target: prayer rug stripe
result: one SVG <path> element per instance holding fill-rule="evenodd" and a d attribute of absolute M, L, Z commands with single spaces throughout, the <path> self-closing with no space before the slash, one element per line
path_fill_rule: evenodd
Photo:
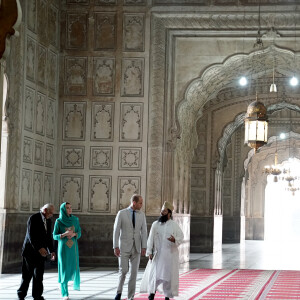
<path fill-rule="evenodd" d="M 300 271 L 288 271 L 285 270 L 281 271 L 276 271 L 276 275 L 271 281 L 269 285 L 261 295 L 259 300 L 268 299 L 286 299 L 284 300 L 293 299 L 300 299 Z"/>
<path fill-rule="evenodd" d="M 179 282 L 179 296 L 174 298 L 180 300 L 185 300 L 190 299 L 190 297 L 194 295 L 208 286 L 219 280 L 220 278 L 229 273 L 234 272 L 230 270 L 210 269 L 194 269 L 189 272 L 180 275 Z M 139 293 L 135 295 L 134 300 L 143 300 L 147 299 L 148 295 Z M 163 299 L 165 297 L 157 292 L 155 298 L 155 299 Z"/>
<path fill-rule="evenodd" d="M 191 298 L 192 299 L 243 299 L 254 300 L 258 292 L 259 292 L 269 279 L 273 271 L 251 270 L 235 270 L 235 271 L 213 286 L 198 296 Z"/>
<path fill-rule="evenodd" d="M 239 269 L 231 270 L 209 269 L 194 269 L 180 275 L 179 282 L 179 296 L 175 297 L 176 300 L 196 300 L 200 299 L 213 300 L 232 300 L 236 299 L 249 300 L 259 300 L 276 299 L 285 300 L 300 299 L 300 271 L 285 271 L 263 270 L 249 270 Z M 144 300 L 148 299 L 148 295 L 139 293 L 135 295 L 135 300 Z M 155 300 L 160 300 L 165 299 L 163 295 L 156 293 Z"/>

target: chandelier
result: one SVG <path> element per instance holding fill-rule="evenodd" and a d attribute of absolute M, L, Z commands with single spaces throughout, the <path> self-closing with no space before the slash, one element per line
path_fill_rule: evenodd
<path fill-rule="evenodd" d="M 258 101 L 256 93 L 256 100 L 249 104 L 246 115 L 245 122 L 245 144 L 248 144 L 249 147 L 254 148 L 255 153 L 259 147 L 261 147 L 267 143 L 268 127 L 268 121 L 267 110 L 263 103 Z"/>
<path fill-rule="evenodd" d="M 295 192 L 299 190 L 300 190 L 300 188 L 295 186 L 295 183 L 294 180 L 292 184 L 291 183 L 291 182 L 288 183 L 292 185 L 290 185 L 289 184 L 288 188 L 286 188 L 286 190 L 292 192 L 292 195 L 295 196 Z"/>
<path fill-rule="evenodd" d="M 250 103 L 247 109 L 247 112 L 245 120 L 245 144 L 248 144 L 249 147 L 254 148 L 254 153 L 261 147 L 267 143 L 268 127 L 268 123 L 267 110 L 263 103 L 258 101 L 257 92 L 256 93 L 256 101 Z M 260 9 L 260 2 L 259 0 L 258 22 L 258 29 L 256 41 L 252 47 L 262 49 L 263 45 L 261 30 Z"/>
<path fill-rule="evenodd" d="M 275 154 L 275 158 L 274 165 L 270 166 L 265 166 L 264 171 L 263 169 L 263 173 L 266 173 L 268 175 L 273 175 L 274 177 L 274 182 L 278 182 L 278 174 L 279 176 L 282 172 L 278 166 L 277 167 L 278 161 L 277 151 Z"/>

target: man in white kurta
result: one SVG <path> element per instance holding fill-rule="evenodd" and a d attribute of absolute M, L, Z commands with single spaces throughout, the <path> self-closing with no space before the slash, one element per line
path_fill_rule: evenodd
<path fill-rule="evenodd" d="M 153 300 L 157 290 L 165 295 L 166 300 L 178 295 L 179 283 L 179 257 L 178 246 L 183 242 L 183 233 L 178 224 L 173 221 L 172 218 L 173 205 L 167 202 L 165 202 L 162 208 L 160 218 L 152 224 L 150 234 L 147 243 L 147 247 L 146 256 L 149 256 L 149 261 L 142 280 L 141 287 L 141 292 L 149 292 L 148 300 Z"/>

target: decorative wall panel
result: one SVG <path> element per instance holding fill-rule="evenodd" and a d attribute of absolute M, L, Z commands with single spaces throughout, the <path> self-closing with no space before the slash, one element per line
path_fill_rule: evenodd
<path fill-rule="evenodd" d="M 223 194 L 224 198 L 226 196 L 231 196 L 231 191 L 232 193 L 231 188 L 231 180 L 224 180 Z"/>
<path fill-rule="evenodd" d="M 231 197 L 225 197 L 227 196 L 223 197 L 223 216 L 232 216 L 232 204 Z"/>
<path fill-rule="evenodd" d="M 76 57 L 78 58 L 70 57 L 66 57 L 65 60 L 65 94 L 68 95 L 86 95 L 87 91 L 87 58 L 85 57 Z"/>
<path fill-rule="evenodd" d="M 31 30 L 32 32 L 36 32 L 36 0 L 29 0 L 25 3 L 27 3 L 27 28 Z"/>
<path fill-rule="evenodd" d="M 146 5 L 147 1 L 146 3 L 146 0 L 122 0 L 124 1 L 124 5 Z"/>
<path fill-rule="evenodd" d="M 240 4 L 245 5 L 255 5 L 257 6 L 259 2 L 261 5 L 270 4 L 274 5 L 275 4 L 299 4 L 298 0 L 259 0 L 241 0 L 240 3 Z M 219 1 L 221 0 L 217 0 Z M 227 0 L 229 1 L 231 0 Z"/>
<path fill-rule="evenodd" d="M 104 141 L 113 141 L 114 107 L 114 103 L 100 102 L 92 102 L 92 123 L 91 136 L 91 140 Z"/>
<path fill-rule="evenodd" d="M 37 210 L 42 206 L 43 200 L 42 202 L 43 192 L 43 173 L 38 171 L 34 171 L 33 182 L 33 189 L 32 204 L 32 208 L 33 210 Z"/>
<path fill-rule="evenodd" d="M 196 149 L 194 150 L 193 163 L 198 164 L 205 164 L 207 161 L 207 129 L 208 119 L 207 115 L 204 115 L 197 123 L 197 127 L 198 143 Z"/>
<path fill-rule="evenodd" d="M 54 189 L 53 174 L 51 173 L 45 173 L 44 180 L 44 204 L 49 203 L 53 203 L 53 193 Z"/>
<path fill-rule="evenodd" d="M 55 131 L 56 127 L 55 126 L 56 122 L 55 111 L 55 100 L 50 98 L 48 98 L 47 100 L 47 104 L 46 123 L 46 136 L 49 138 L 54 139 L 55 135 Z"/>
<path fill-rule="evenodd" d="M 89 210 L 92 212 L 106 212 L 106 213 L 110 212 L 111 208 L 110 209 L 111 197 L 111 176 L 90 176 L 89 189 Z"/>
<path fill-rule="evenodd" d="M 26 87 L 25 94 L 25 103 L 24 122 L 24 129 L 28 131 L 33 132 L 34 112 L 35 95 L 35 91 L 32 89 L 28 87 Z"/>
<path fill-rule="evenodd" d="M 62 149 L 62 168 L 65 169 L 80 169 L 84 168 L 84 146 L 63 146 Z"/>
<path fill-rule="evenodd" d="M 181 4 L 190 5 L 211 5 L 211 0 L 153 0 L 153 4 L 158 5 L 183 5 Z"/>
<path fill-rule="evenodd" d="M 195 167 L 191 168 L 191 185 L 192 187 L 205 188 L 206 186 L 206 169 L 204 168 L 193 168 Z"/>
<path fill-rule="evenodd" d="M 121 109 L 120 132 L 120 141 L 142 141 L 142 137 L 143 111 L 143 103 L 121 103 Z"/>
<path fill-rule="evenodd" d="M 39 41 L 45 45 L 47 44 L 48 22 L 47 6 L 48 6 L 46 1 L 44 0 L 37 0 L 37 30 L 39 38 Z"/>
<path fill-rule="evenodd" d="M 122 170 L 129 170 L 127 171 L 134 170 L 141 170 L 142 156 L 142 148 L 126 148 L 120 147 L 119 152 L 119 169 Z"/>
<path fill-rule="evenodd" d="M 48 144 L 46 144 L 45 159 L 45 166 L 51 168 L 55 167 L 54 166 L 54 145 L 46 143 Z"/>
<path fill-rule="evenodd" d="M 86 107 L 86 102 L 64 102 L 64 108 L 63 131 L 63 139 L 66 140 L 83 140 L 85 139 Z"/>
<path fill-rule="evenodd" d="M 35 124 L 36 124 L 35 132 L 40 135 L 45 135 L 45 112 L 46 96 L 38 92 L 37 94 L 36 101 L 36 112 L 35 110 L 36 116 L 36 120 Z"/>
<path fill-rule="evenodd" d="M 45 86 L 46 86 L 46 78 L 47 54 L 47 49 L 39 44 L 38 43 L 37 54 L 37 81 L 40 85 Z"/>
<path fill-rule="evenodd" d="M 67 16 L 67 24 L 66 28 L 67 30 L 66 35 L 67 39 L 66 44 L 66 48 L 71 49 L 86 49 L 87 45 L 88 28 L 87 21 L 87 14 L 85 13 L 68 13 Z"/>
<path fill-rule="evenodd" d="M 72 205 L 73 211 L 80 211 L 82 210 L 82 206 L 83 184 L 83 175 L 61 175 L 61 201 L 64 202 L 68 202 Z"/>
<path fill-rule="evenodd" d="M 55 92 L 57 87 L 56 86 L 56 82 L 57 66 L 57 54 L 50 50 L 48 52 L 48 79 L 47 77 L 48 82 L 48 86 L 51 91 Z"/>
<path fill-rule="evenodd" d="M 205 191 L 192 189 L 191 192 L 191 210 L 193 213 L 193 215 L 199 214 L 200 215 L 205 215 L 206 213 L 205 205 L 206 199 L 206 193 Z"/>
<path fill-rule="evenodd" d="M 95 95 L 106 96 L 113 96 L 114 94 L 115 78 L 115 59 L 113 58 L 104 58 L 94 57 L 93 62 L 93 94 Z"/>
<path fill-rule="evenodd" d="M 22 169 L 22 175 L 21 194 L 21 210 L 26 211 L 30 210 L 31 194 L 32 175 L 32 170 Z"/>
<path fill-rule="evenodd" d="M 24 136 L 23 147 L 23 162 L 29 163 L 33 163 L 33 140 L 31 138 L 25 137 Z"/>
<path fill-rule="evenodd" d="M 89 0 L 67 0 L 67 3 L 70 4 L 89 4 Z"/>
<path fill-rule="evenodd" d="M 229 159 L 227 162 L 227 164 L 224 171 L 224 178 L 231 178 L 232 176 L 232 159 Z"/>
<path fill-rule="evenodd" d="M 100 6 L 105 5 L 115 5 L 117 4 L 117 0 L 95 0 L 95 5 L 102 5 Z"/>
<path fill-rule="evenodd" d="M 118 177 L 118 205 L 120 210 L 129 206 L 131 197 L 134 194 L 140 194 L 140 177 Z"/>
<path fill-rule="evenodd" d="M 55 47 L 59 46 L 58 45 L 57 39 L 58 35 L 58 11 L 54 6 L 50 5 L 48 11 L 48 39 L 49 43 Z"/>
<path fill-rule="evenodd" d="M 34 163 L 37 165 L 44 165 L 44 143 L 40 141 L 35 141 L 35 145 L 34 158 Z"/>
<path fill-rule="evenodd" d="M 94 45 L 95 50 L 115 50 L 116 48 L 116 36 L 117 20 L 116 13 L 111 13 L 105 12 L 107 13 L 95 13 L 95 37 L 94 39 L 95 43 L 95 47 Z"/>
<path fill-rule="evenodd" d="M 104 169 L 111 170 L 112 168 L 113 157 L 112 152 L 113 148 L 111 147 L 91 147 L 90 160 L 90 169 Z"/>
<path fill-rule="evenodd" d="M 122 69 L 121 92 L 121 96 L 135 96 L 142 97 L 144 93 L 144 58 L 123 58 L 122 63 Z"/>
<path fill-rule="evenodd" d="M 144 33 L 145 29 L 144 20 L 144 14 L 124 14 L 123 25 L 123 51 L 144 51 L 144 39 L 145 41 Z"/>
<path fill-rule="evenodd" d="M 32 81 L 35 81 L 35 74 L 36 56 L 36 43 L 34 40 L 27 36 L 27 43 L 26 48 L 27 52 L 26 59 L 26 78 Z"/>

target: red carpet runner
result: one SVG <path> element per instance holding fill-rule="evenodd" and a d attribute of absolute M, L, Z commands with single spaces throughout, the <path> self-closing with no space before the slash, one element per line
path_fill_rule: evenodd
<path fill-rule="evenodd" d="M 250 299 L 254 300 L 275 299 L 285 300 L 292 299 L 300 299 L 300 271 L 278 271 L 256 270 L 227 270 L 205 269 L 195 269 L 182 274 L 180 277 L 179 296 L 173 299 L 180 300 L 215 299 Z M 143 294 L 136 294 L 134 300 L 146 300 L 149 295 Z M 164 299 L 164 296 L 157 293 L 154 300 Z"/>

